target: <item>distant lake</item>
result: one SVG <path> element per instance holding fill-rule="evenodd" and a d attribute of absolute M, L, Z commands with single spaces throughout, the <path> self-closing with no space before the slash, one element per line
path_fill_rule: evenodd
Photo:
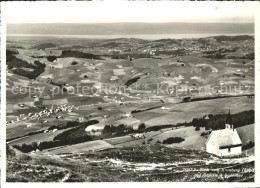
<path fill-rule="evenodd" d="M 252 36 L 255 34 L 249 33 L 233 33 L 235 34 L 229 33 L 217 33 L 215 34 L 141 34 L 121 35 L 66 35 L 46 34 L 7 34 L 7 37 L 46 37 L 65 38 L 69 38 L 96 39 L 106 39 L 125 38 L 136 38 L 149 40 L 153 40 L 171 38 L 175 39 L 192 38 L 202 38 L 214 36 L 218 36 L 222 35 L 229 36 L 248 35 Z"/>

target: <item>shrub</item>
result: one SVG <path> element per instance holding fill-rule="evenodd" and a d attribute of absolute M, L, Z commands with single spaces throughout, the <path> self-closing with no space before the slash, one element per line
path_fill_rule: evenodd
<path fill-rule="evenodd" d="M 144 130 L 146 127 L 144 123 L 142 123 L 138 126 L 138 130 Z"/>
<path fill-rule="evenodd" d="M 57 59 L 56 56 L 47 56 L 47 60 L 51 62 L 52 62 Z"/>
<path fill-rule="evenodd" d="M 254 147 L 254 141 L 250 141 L 252 140 L 248 141 L 245 145 L 242 146 L 242 150 L 247 150 L 253 147 Z"/>
<path fill-rule="evenodd" d="M 184 139 L 180 137 L 170 137 L 168 138 L 161 143 L 165 144 L 180 143 L 181 142 L 185 140 L 186 139 Z"/>
<path fill-rule="evenodd" d="M 77 65 L 78 63 L 74 61 L 74 62 L 71 63 L 71 65 Z"/>
<path fill-rule="evenodd" d="M 205 136 L 210 134 L 212 132 L 210 131 L 206 132 L 202 132 L 200 136 Z"/>
<path fill-rule="evenodd" d="M 159 140 L 157 140 L 156 144 L 161 144 L 161 141 Z"/>
<path fill-rule="evenodd" d="M 137 77 L 133 78 L 127 81 L 125 84 L 127 87 L 136 82 L 140 79 L 140 77 Z"/>
<path fill-rule="evenodd" d="M 152 138 L 151 138 L 147 140 L 148 142 L 148 143 L 152 141 L 154 139 Z"/>

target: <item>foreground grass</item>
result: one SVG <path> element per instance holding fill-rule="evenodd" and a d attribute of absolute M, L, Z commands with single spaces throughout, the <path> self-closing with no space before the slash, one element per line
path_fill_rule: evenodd
<path fill-rule="evenodd" d="M 59 156 L 33 155 L 29 155 L 23 154 L 18 151 L 14 154 L 8 154 L 7 169 L 7 181 L 22 182 L 20 181 L 41 182 L 47 181 L 52 182 L 62 181 L 75 182 L 122 182 L 135 181 L 139 182 L 156 181 L 167 181 L 198 182 L 202 181 L 215 182 L 222 182 L 231 181 L 235 182 L 242 181 L 254 181 L 254 162 L 247 161 L 241 162 L 240 159 L 228 160 L 224 160 L 216 159 L 203 151 L 174 148 L 170 148 L 160 145 L 144 146 L 116 148 L 99 151 L 89 151 L 84 154 L 68 155 L 64 154 Z"/>

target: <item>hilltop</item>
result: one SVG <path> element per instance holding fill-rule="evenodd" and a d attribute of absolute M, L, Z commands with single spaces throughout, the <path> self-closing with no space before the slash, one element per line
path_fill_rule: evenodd
<path fill-rule="evenodd" d="M 35 49 L 43 49 L 50 48 L 54 48 L 57 46 L 55 44 L 51 43 L 46 43 L 38 45 L 37 45 L 32 48 Z"/>

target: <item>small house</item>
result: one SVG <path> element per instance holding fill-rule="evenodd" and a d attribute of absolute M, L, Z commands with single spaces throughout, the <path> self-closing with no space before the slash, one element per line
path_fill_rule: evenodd
<path fill-rule="evenodd" d="M 206 151 L 209 153 L 216 155 L 220 157 L 226 157 L 237 156 L 242 154 L 242 143 L 240 138 L 237 132 L 234 128 L 232 124 L 232 120 L 229 112 L 227 120 L 227 122 L 225 125 L 225 129 L 217 130 L 212 131 L 206 142 Z"/>

